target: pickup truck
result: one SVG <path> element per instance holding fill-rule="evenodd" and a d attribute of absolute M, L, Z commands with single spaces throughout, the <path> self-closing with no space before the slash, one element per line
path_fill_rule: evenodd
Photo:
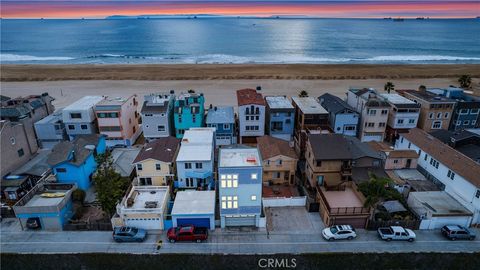
<path fill-rule="evenodd" d="M 200 227 L 196 227 L 192 225 L 188 226 L 183 226 L 170 228 L 167 232 L 167 237 L 170 242 L 173 243 L 177 241 L 195 241 L 199 243 L 203 241 L 208 239 L 208 229 L 206 228 Z"/>
<path fill-rule="evenodd" d="M 415 240 L 416 236 L 414 232 L 412 230 L 408 229 L 398 226 L 389 226 L 391 227 L 386 227 L 378 228 L 378 233 L 381 239 L 386 240 L 384 241 L 399 240 L 405 240 L 411 242 Z"/>

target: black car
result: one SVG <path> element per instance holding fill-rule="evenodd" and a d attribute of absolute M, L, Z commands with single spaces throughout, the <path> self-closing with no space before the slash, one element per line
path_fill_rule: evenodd
<path fill-rule="evenodd" d="M 26 227 L 29 229 L 40 229 L 41 227 L 40 219 L 36 217 L 34 218 L 28 218 L 26 222 Z"/>
<path fill-rule="evenodd" d="M 476 236 L 475 233 L 462 226 L 458 225 L 447 225 L 443 227 L 442 227 L 441 231 L 444 236 L 451 240 L 463 239 L 474 240 Z"/>

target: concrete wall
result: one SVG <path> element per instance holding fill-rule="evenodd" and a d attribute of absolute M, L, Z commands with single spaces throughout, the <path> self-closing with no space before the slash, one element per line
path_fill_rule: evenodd
<path fill-rule="evenodd" d="M 262 198 L 263 206 L 264 207 L 278 207 L 299 206 L 305 206 L 306 204 L 306 196 L 301 196 L 303 197 L 291 197 L 287 198 L 287 197 Z"/>

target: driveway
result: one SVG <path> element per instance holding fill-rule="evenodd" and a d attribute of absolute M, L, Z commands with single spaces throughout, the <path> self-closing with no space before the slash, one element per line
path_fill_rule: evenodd
<path fill-rule="evenodd" d="M 322 222 L 318 213 L 310 213 L 303 207 L 270 207 L 265 209 L 266 216 L 267 220 L 267 231 L 270 233 L 275 233 L 279 232 L 288 233 L 315 233 L 315 232 L 319 233 L 324 226 L 323 222 Z"/>

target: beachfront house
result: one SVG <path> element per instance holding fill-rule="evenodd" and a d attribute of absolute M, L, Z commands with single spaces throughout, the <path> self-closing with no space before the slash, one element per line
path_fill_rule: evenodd
<path fill-rule="evenodd" d="M 174 134 L 173 113 L 174 100 L 175 98 L 173 90 L 169 94 L 161 93 L 151 94 L 144 97 L 145 100 L 141 110 L 143 135 L 147 141 L 150 141 L 157 138 L 172 136 Z"/>
<path fill-rule="evenodd" d="M 37 139 L 34 128 L 34 123 L 53 113 L 55 109 L 52 103 L 54 99 L 47 92 L 40 95 L 32 95 L 24 97 L 12 98 L 2 96 L 0 112 L 0 119 L 9 121 L 13 124 L 22 124 L 16 128 L 22 127 L 28 143 L 28 149 L 33 153 L 37 152 L 38 146 Z"/>
<path fill-rule="evenodd" d="M 395 145 L 395 149 L 414 150 L 419 154 L 418 163 L 418 169 L 425 175 L 428 180 L 432 181 L 466 208 L 473 213 L 472 224 L 480 225 L 480 165 L 470 158 L 462 154 L 450 146 L 443 143 L 431 135 L 420 129 L 415 128 L 406 133 L 401 134 Z"/>
<path fill-rule="evenodd" d="M 37 135 L 39 146 L 43 148 L 51 149 L 56 144 L 61 141 L 68 140 L 68 137 L 65 126 L 62 120 L 62 110 L 53 113 L 38 121 L 34 125 L 35 131 Z"/>
<path fill-rule="evenodd" d="M 263 177 L 262 177 L 264 185 L 295 185 L 295 175 L 298 159 L 294 149 L 290 146 L 289 142 L 281 139 L 266 135 L 267 136 L 257 137 L 257 146 L 261 154 L 263 171 Z"/>
<path fill-rule="evenodd" d="M 97 117 L 99 133 L 106 136 L 107 147 L 110 147 L 119 145 L 130 146 L 134 144 L 141 132 L 139 125 L 139 114 L 137 110 L 138 104 L 137 96 L 135 94 L 128 97 L 106 97 L 95 105 L 94 109 Z"/>
<path fill-rule="evenodd" d="M 286 96 L 265 96 L 266 104 L 266 121 L 267 131 L 270 136 L 281 139 L 287 141 L 293 141 L 294 123 L 294 117 L 295 115 L 293 106 Z"/>
<path fill-rule="evenodd" d="M 390 104 L 383 99 L 377 96 L 375 89 L 369 88 L 350 88 L 347 94 L 347 103 L 357 111 L 361 116 L 358 135 L 359 139 L 363 142 L 374 141 L 383 141 L 385 138 L 385 132 L 390 109 Z"/>
<path fill-rule="evenodd" d="M 174 186 L 178 188 L 209 189 L 214 189 L 215 185 L 213 172 L 214 168 L 215 132 L 215 128 L 192 128 L 186 130 L 181 141 L 180 149 L 176 159 L 177 179 Z"/>
<path fill-rule="evenodd" d="M 379 97 L 383 99 L 390 104 L 391 108 L 389 111 L 389 115 L 387 123 L 386 133 L 386 137 L 388 141 L 394 142 L 398 137 L 400 133 L 404 133 L 411 129 L 417 127 L 418 120 L 420 113 L 420 104 L 414 102 L 398 94 L 379 94 Z"/>
<path fill-rule="evenodd" d="M 69 105 L 62 110 L 62 119 L 69 137 L 71 141 L 78 135 L 94 134 L 98 131 L 96 117 L 94 110 L 94 106 L 99 102 L 103 100 L 103 97 L 99 96 L 85 96 L 80 99 Z"/>
<path fill-rule="evenodd" d="M 187 93 L 182 93 L 175 98 L 174 107 L 174 116 L 175 136 L 181 139 L 184 135 L 187 130 L 191 128 L 204 126 L 204 104 L 205 100 L 202 93 L 198 94 L 192 90 Z"/>
<path fill-rule="evenodd" d="M 239 124 L 239 129 L 240 143 L 256 143 L 256 137 L 263 136 L 265 133 L 265 101 L 263 98 L 261 93 L 259 93 L 254 89 L 242 89 L 236 91 L 237 96 Z"/>
<path fill-rule="evenodd" d="M 314 97 L 301 97 L 293 96 L 292 99 L 293 105 L 295 109 L 295 125 L 294 142 L 295 150 L 299 158 L 304 158 L 306 140 L 308 134 L 313 133 L 330 132 L 328 113 L 326 109 L 320 105 Z"/>
<path fill-rule="evenodd" d="M 55 145 L 48 157 L 48 163 L 52 169 L 52 171 L 58 183 L 75 183 L 79 189 L 85 190 L 89 189 L 92 184 L 93 175 L 96 169 L 97 165 L 95 158 L 96 155 L 105 153 L 106 148 L 105 135 L 92 134 L 90 135 L 77 135 L 73 141 L 64 141 Z"/>
<path fill-rule="evenodd" d="M 436 131 L 434 130 L 443 129 L 448 130 L 452 116 L 456 101 L 452 99 L 434 94 L 429 92 L 421 88 L 418 91 L 414 90 L 397 90 L 397 93 L 419 104 L 420 104 L 420 114 L 417 126 L 427 132 Z"/>
<path fill-rule="evenodd" d="M 350 136 L 357 136 L 357 131 L 360 117 L 358 112 L 357 112 L 350 106 L 344 101 L 338 97 L 328 93 L 326 93 L 318 98 L 321 105 L 327 110 L 329 117 L 329 121 L 330 127 L 335 133 Z"/>
<path fill-rule="evenodd" d="M 479 124 L 480 116 L 480 97 L 475 96 L 465 93 L 464 89 L 455 87 L 449 87 L 447 88 L 427 88 L 427 91 L 434 94 L 453 99 L 456 101 L 452 116 L 450 123 L 449 130 L 458 131 L 466 129 L 475 128 L 480 127 L 480 122 Z"/>
<path fill-rule="evenodd" d="M 136 169 L 137 178 L 134 182 L 135 185 L 142 185 L 164 186 L 173 183 L 175 176 L 175 160 L 177 156 L 180 142 L 180 139 L 170 136 L 168 137 L 160 137 L 144 145 L 140 152 L 135 159 L 133 163 Z"/>
<path fill-rule="evenodd" d="M 207 127 L 211 127 L 216 129 L 216 134 L 215 143 L 217 146 L 235 144 L 237 141 L 235 119 L 234 108 L 230 106 L 223 106 L 219 107 L 215 106 L 215 107 L 211 106 L 207 113 L 206 119 L 206 123 Z"/>
<path fill-rule="evenodd" d="M 428 133 L 431 135 L 468 157 L 480 164 L 480 132 L 475 133 L 467 130 L 457 131 L 438 130 Z"/>
<path fill-rule="evenodd" d="M 221 227 L 251 226 L 258 227 L 260 223 L 262 191 L 262 166 L 260 154 L 257 148 L 243 147 L 233 147 L 231 148 L 220 148 L 219 153 L 218 169 L 219 203 L 220 209 Z"/>

